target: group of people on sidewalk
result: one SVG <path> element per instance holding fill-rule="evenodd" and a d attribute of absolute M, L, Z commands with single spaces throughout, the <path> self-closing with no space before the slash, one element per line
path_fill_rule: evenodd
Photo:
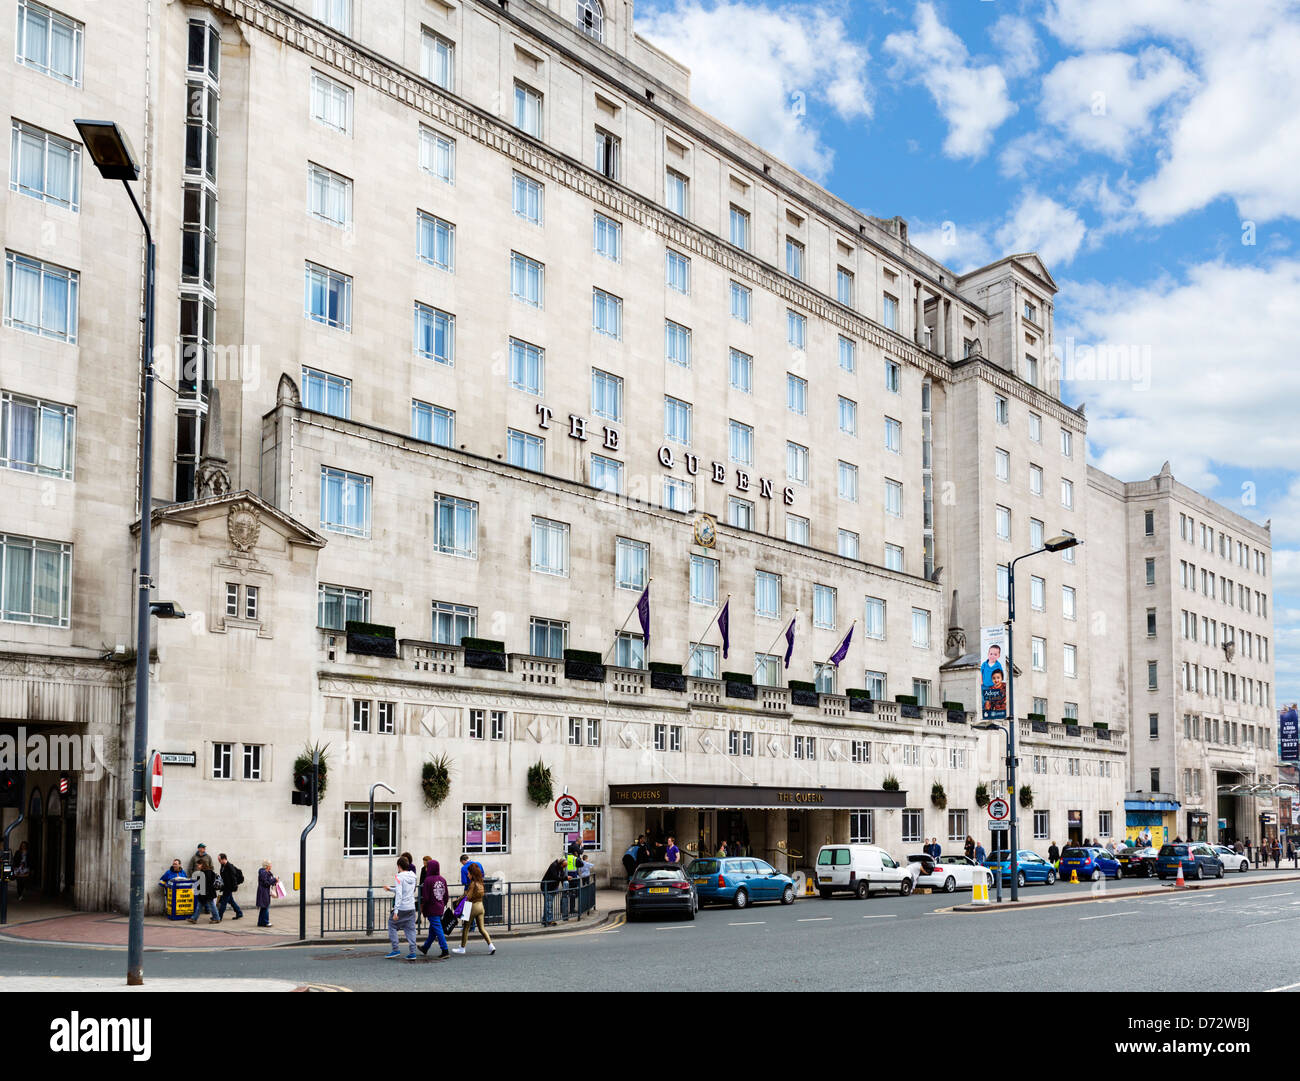
<path fill-rule="evenodd" d="M 1272 860 L 1275 869 L 1279 868 L 1284 853 L 1280 841 L 1276 838 L 1265 838 L 1256 846 L 1250 838 L 1236 840 L 1233 845 L 1234 852 L 1244 855 L 1258 867 Z M 1294 839 L 1287 837 L 1285 849 L 1285 858 L 1296 862 L 1298 853 Z"/>
<path fill-rule="evenodd" d="M 483 866 L 462 853 L 460 876 L 464 894 L 454 907 L 449 907 L 449 886 L 441 874 L 439 861 L 425 855 L 418 879 L 413 869 L 414 857 L 404 852 L 397 860 L 397 869 L 393 885 L 385 885 L 383 889 L 394 894 L 388 929 L 391 948 L 385 959 L 401 958 L 400 937 L 404 935 L 408 950 L 406 960 L 417 960 L 417 950 L 426 957 L 435 939 L 440 947 L 439 961 L 453 954 L 466 954 L 471 927 L 475 926 L 488 947 L 489 956 L 496 953 L 496 947 L 486 929 L 484 918 L 485 879 Z M 417 927 L 417 905 L 429 922 L 429 931 L 424 944 L 418 944 Z M 449 949 L 446 935 L 459 919 L 462 924 L 461 947 Z"/>
<path fill-rule="evenodd" d="M 204 843 L 199 843 L 189 861 L 188 868 L 184 868 L 179 858 L 173 860 L 171 866 L 159 879 L 160 886 L 169 887 L 176 879 L 187 879 L 193 886 L 193 912 L 189 922 L 198 923 L 202 912 L 209 913 L 209 923 L 221 923 L 228 907 L 234 910 L 234 920 L 243 919 L 243 912 L 235 897 L 239 887 L 244 883 L 244 873 L 222 853 L 218 853 L 218 865 L 214 866 Z M 272 873 L 270 860 L 265 860 L 259 870 L 255 904 L 258 909 L 257 927 L 270 927 L 269 909 L 273 892 L 279 884 L 279 879 Z"/>
<path fill-rule="evenodd" d="M 592 880 L 595 870 L 594 865 L 585 855 L 580 842 L 576 841 L 571 842 L 565 855 L 560 856 L 549 865 L 540 883 L 540 888 L 543 894 L 543 927 L 556 926 L 558 922 L 554 919 L 555 899 L 559 893 L 561 914 L 564 922 L 580 910 L 581 898 L 578 889 Z"/>

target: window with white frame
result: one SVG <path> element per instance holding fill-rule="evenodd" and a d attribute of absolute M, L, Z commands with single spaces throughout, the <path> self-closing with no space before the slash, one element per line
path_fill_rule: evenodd
<path fill-rule="evenodd" d="M 368 803 L 345 804 L 345 824 L 344 857 L 369 857 L 372 853 L 376 856 L 396 856 L 399 851 L 400 838 L 399 829 L 399 805 L 375 803 L 373 821 L 369 815 L 370 808 Z"/>
<path fill-rule="evenodd" d="M 930 630 L 931 612 L 913 607 L 912 612 L 912 643 L 915 647 L 928 649 L 930 645 Z"/>
<path fill-rule="evenodd" d="M 513 388 L 535 395 L 541 395 L 544 385 L 544 352 L 540 347 L 511 337 L 509 344 L 510 381 Z"/>
<path fill-rule="evenodd" d="M 999 539 L 1010 539 L 1011 525 L 1011 512 L 1009 508 L 1000 505 L 996 505 L 995 510 L 995 522 L 996 534 Z"/>
<path fill-rule="evenodd" d="M 1038 611 L 1045 611 L 1045 579 L 1037 576 L 1031 576 L 1031 609 Z"/>
<path fill-rule="evenodd" d="M 780 685 L 782 665 L 782 659 L 779 655 L 767 654 L 755 654 L 755 660 L 753 680 L 756 685 L 761 686 L 775 687 Z"/>
<path fill-rule="evenodd" d="M 1029 425 L 1029 435 L 1031 440 L 1041 444 L 1042 440 L 1042 419 L 1040 415 L 1032 412 L 1028 413 Z"/>
<path fill-rule="evenodd" d="M 389 701 L 378 701 L 377 706 L 376 721 L 376 733 L 381 734 L 396 734 L 396 703 Z"/>
<path fill-rule="evenodd" d="M 554 620 L 540 617 L 530 617 L 530 655 L 558 660 L 563 658 L 564 649 L 567 648 L 569 624 L 565 621 Z"/>
<path fill-rule="evenodd" d="M 694 511 L 694 483 L 687 481 L 669 477 L 663 477 L 663 486 L 662 505 L 664 509 L 687 513 Z"/>
<path fill-rule="evenodd" d="M 851 740 L 850 756 L 852 762 L 860 764 L 869 764 L 871 761 L 871 743 L 866 740 Z"/>
<path fill-rule="evenodd" d="M 691 603 L 713 606 L 718 604 L 719 568 L 719 560 L 707 556 L 692 554 L 690 558 L 689 581 Z"/>
<path fill-rule="evenodd" d="M 665 174 L 665 204 L 668 210 L 682 217 L 687 217 L 689 213 L 689 179 L 684 175 L 668 167 Z"/>
<path fill-rule="evenodd" d="M 514 101 L 515 105 L 514 118 L 514 125 L 535 138 L 542 138 L 542 115 L 543 97 L 541 93 L 522 83 L 516 82 L 514 89 Z"/>
<path fill-rule="evenodd" d="M 75 445 L 76 411 L 74 407 L 37 399 L 21 397 L 5 391 L 0 393 L 0 467 L 64 479 L 72 479 Z"/>
<path fill-rule="evenodd" d="M 854 273 L 843 266 L 837 266 L 836 275 L 836 298 L 839 303 L 852 306 L 854 297 Z"/>
<path fill-rule="evenodd" d="M 1063 457 L 1072 458 L 1073 435 L 1070 430 L 1063 428 L 1060 431 L 1061 453 Z"/>
<path fill-rule="evenodd" d="M 894 517 L 902 517 L 903 511 L 903 483 L 888 478 L 884 482 L 884 508 L 887 515 Z"/>
<path fill-rule="evenodd" d="M 489 853 L 507 853 L 510 849 L 510 805 L 474 805 L 466 804 L 463 808 L 463 851 L 470 854 Z"/>
<path fill-rule="evenodd" d="M 1009 481 L 1010 465 L 1010 456 L 1009 452 L 1001 448 L 995 448 L 995 475 L 997 479 L 1004 482 Z"/>
<path fill-rule="evenodd" d="M 306 367 L 302 368 L 302 405 L 307 409 L 344 419 L 350 419 L 350 402 L 351 380 Z"/>
<path fill-rule="evenodd" d="M 872 700 L 879 701 L 885 700 L 887 695 L 887 677 L 886 673 L 867 670 L 864 675 L 864 687 L 868 692 Z"/>
<path fill-rule="evenodd" d="M 842 396 L 838 396 L 838 419 L 839 429 L 843 434 L 857 435 L 857 403 Z"/>
<path fill-rule="evenodd" d="M 997 597 L 999 601 L 1008 601 L 1010 593 L 1010 579 L 1009 566 L 1006 564 L 997 564 Z"/>
<path fill-rule="evenodd" d="M 422 171 L 434 175 L 447 184 L 454 184 L 455 174 L 455 141 L 432 129 L 421 125 L 419 133 L 419 165 Z"/>
<path fill-rule="evenodd" d="M 619 632 L 616 639 L 615 664 L 618 668 L 645 669 L 644 641 L 642 635 L 629 632 Z"/>
<path fill-rule="evenodd" d="M 687 668 L 688 675 L 698 678 L 715 679 L 719 678 L 719 650 L 717 646 L 692 642 L 690 658 Z"/>
<path fill-rule="evenodd" d="M 343 134 L 351 134 L 353 111 L 353 91 L 351 87 L 317 71 L 312 71 L 310 84 L 311 114 L 314 121 Z"/>
<path fill-rule="evenodd" d="M 839 365 L 842 370 L 852 373 L 856 368 L 856 343 L 841 335 L 838 339 L 838 349 Z"/>
<path fill-rule="evenodd" d="M 263 745 L 244 744 L 242 748 L 242 779 L 257 781 L 262 779 Z"/>
<path fill-rule="evenodd" d="M 312 321 L 347 331 L 351 329 L 351 312 L 352 278 L 345 274 L 308 262 L 306 266 L 306 288 L 305 316 Z"/>
<path fill-rule="evenodd" d="M 352 197 L 353 183 L 351 179 L 334 172 L 314 163 L 308 163 L 308 213 L 317 220 L 346 229 L 352 226 Z"/>
<path fill-rule="evenodd" d="M 923 811 L 915 809 L 905 809 L 901 812 L 902 826 L 902 835 L 901 839 L 903 844 L 917 844 L 923 841 Z"/>
<path fill-rule="evenodd" d="M 836 694 L 836 682 L 837 670 L 836 666 L 828 662 L 820 662 L 815 665 L 814 682 L 816 692 L 823 694 Z"/>
<path fill-rule="evenodd" d="M 729 456 L 732 461 L 743 465 L 752 466 L 754 449 L 753 440 L 753 428 L 732 419 L 729 423 Z"/>
<path fill-rule="evenodd" d="M 622 299 L 599 288 L 593 288 L 593 329 L 598 333 L 616 339 L 621 339 L 622 317 Z"/>
<path fill-rule="evenodd" d="M 840 556 L 856 560 L 860 558 L 860 537 L 856 532 L 840 529 L 837 533 L 837 551 Z"/>
<path fill-rule="evenodd" d="M 1036 671 L 1045 671 L 1045 663 L 1046 643 L 1044 638 L 1034 636 L 1031 640 L 1031 648 L 1032 668 Z"/>
<path fill-rule="evenodd" d="M 544 303 L 544 281 L 545 271 L 544 264 L 517 252 L 511 252 L 511 289 L 513 298 L 529 306 L 540 309 Z"/>
<path fill-rule="evenodd" d="M 70 626 L 71 545 L 12 534 L 0 534 L 0 619 L 9 622 L 61 627 Z"/>
<path fill-rule="evenodd" d="M 434 547 L 436 552 L 468 558 L 477 558 L 477 534 L 478 502 L 436 493 L 434 503 L 435 530 Z"/>
<path fill-rule="evenodd" d="M 423 441 L 446 447 L 453 447 L 455 438 L 455 411 L 413 398 L 412 403 L 412 436 Z"/>
<path fill-rule="evenodd" d="M 755 581 L 755 614 L 762 617 L 777 618 L 781 613 L 781 576 L 770 572 L 757 571 Z"/>
<path fill-rule="evenodd" d="M 807 397 L 808 385 L 806 380 L 791 373 L 787 373 L 787 407 L 789 412 L 799 415 L 807 415 Z"/>
<path fill-rule="evenodd" d="M 569 525 L 533 515 L 532 522 L 532 570 L 546 574 L 567 577 L 569 572 Z"/>
<path fill-rule="evenodd" d="M 666 285 L 671 289 L 683 295 L 690 295 L 690 258 L 670 249 L 666 253 Z"/>
<path fill-rule="evenodd" d="M 671 320 L 665 320 L 665 358 L 668 362 L 684 368 L 691 368 L 691 354 L 692 338 L 690 329 Z"/>
<path fill-rule="evenodd" d="M 619 222 L 597 211 L 594 215 L 593 234 L 593 252 L 617 263 L 621 261 L 622 246 L 621 241 L 622 226 Z"/>
<path fill-rule="evenodd" d="M 732 280 L 730 284 L 730 312 L 732 317 L 746 324 L 751 322 L 751 312 L 752 290 Z"/>
<path fill-rule="evenodd" d="M 901 366 L 896 362 L 886 359 L 884 363 L 885 387 L 886 391 L 895 394 L 901 393 Z"/>
<path fill-rule="evenodd" d="M 897 454 L 901 453 L 901 422 L 887 416 L 884 420 L 884 446 L 887 451 Z"/>
<path fill-rule="evenodd" d="M 536 472 L 545 472 L 545 438 L 508 428 L 507 437 L 507 462 L 512 465 Z"/>
<path fill-rule="evenodd" d="M 1074 505 L 1074 492 L 1072 480 L 1062 478 L 1061 483 L 1061 502 L 1063 507 L 1072 509 Z"/>
<path fill-rule="evenodd" d="M 515 216 L 531 224 L 541 225 L 543 216 L 543 185 L 538 181 L 515 171 L 512 180 L 512 211 Z"/>
<path fill-rule="evenodd" d="M 1063 660 L 1064 674 L 1068 677 L 1073 678 L 1077 676 L 1077 651 L 1075 645 L 1066 643 L 1063 647 Z"/>
<path fill-rule="evenodd" d="M 1049 812 L 1045 810 L 1035 810 L 1033 813 L 1033 835 L 1035 839 L 1049 839 Z"/>
<path fill-rule="evenodd" d="M 414 352 L 420 357 L 450 366 L 454 365 L 454 346 L 455 316 L 417 301 L 414 306 Z"/>
<path fill-rule="evenodd" d="M 370 622 L 370 591 L 321 583 L 318 587 L 318 624 L 319 628 L 343 631 L 349 621 Z"/>
<path fill-rule="evenodd" d="M 853 502 L 858 502 L 858 471 L 857 466 L 840 460 L 837 464 L 837 483 L 838 497 L 842 500 Z"/>
<path fill-rule="evenodd" d="M 611 133 L 597 127 L 594 132 L 595 160 L 596 171 L 608 179 L 616 181 L 620 180 L 620 158 L 621 142 L 619 138 Z"/>
<path fill-rule="evenodd" d="M 417 210 L 417 256 L 422 262 L 448 272 L 455 272 L 455 225 L 423 210 Z"/>
<path fill-rule="evenodd" d="M 805 273 L 805 252 L 804 245 L 791 237 L 786 238 L 786 272 L 796 279 L 803 280 Z"/>
<path fill-rule="evenodd" d="M 84 24 L 31 0 L 19 0 L 17 11 L 16 58 L 18 62 L 60 81 L 79 87 L 82 81 Z"/>
<path fill-rule="evenodd" d="M 732 204 L 729 209 L 729 237 L 730 243 L 743 250 L 748 250 L 749 244 L 749 227 L 750 217 L 749 212 Z"/>
<path fill-rule="evenodd" d="M 807 546 L 810 542 L 810 522 L 808 518 L 791 514 L 787 514 L 785 518 L 786 528 L 786 540 L 795 543 Z"/>
<path fill-rule="evenodd" d="M 322 465 L 320 498 L 321 506 L 320 527 L 327 531 L 368 538 L 371 530 L 371 495 L 372 479 L 368 476 L 356 474 Z"/>
<path fill-rule="evenodd" d="M 217 743 L 212 744 L 212 764 L 211 779 L 233 779 L 233 743 Z"/>
<path fill-rule="evenodd" d="M 591 457 L 591 485 L 600 490 L 615 494 L 622 494 L 624 490 L 624 463 L 593 453 Z"/>
<path fill-rule="evenodd" d="M 1009 421 L 1009 408 L 1007 398 L 1000 395 L 995 395 L 995 422 L 1001 425 L 1006 425 Z"/>
<path fill-rule="evenodd" d="M 904 549 L 900 546 L 886 543 L 885 548 L 885 568 L 900 572 L 904 571 Z"/>
<path fill-rule="evenodd" d="M 814 584 L 814 610 L 813 621 L 815 627 L 834 630 L 836 626 L 836 606 L 837 592 L 834 587 L 818 584 Z"/>
<path fill-rule="evenodd" d="M 593 367 L 592 372 L 592 412 L 597 416 L 616 422 L 621 422 L 623 418 L 623 378 Z"/>
<path fill-rule="evenodd" d="M 747 393 L 752 392 L 753 357 L 739 350 L 730 349 L 729 356 L 730 386 Z"/>
<path fill-rule="evenodd" d="M 787 341 L 789 345 L 796 349 L 802 350 L 806 348 L 807 330 L 807 317 L 788 308 L 787 313 Z"/>
<path fill-rule="evenodd" d="M 727 500 L 727 512 L 726 519 L 728 524 L 739 529 L 754 530 L 754 502 L 730 495 Z"/>
<path fill-rule="evenodd" d="M 37 127 L 13 120 L 10 177 L 10 189 L 45 203 L 74 211 L 79 208 L 81 148 L 79 144 Z"/>
<path fill-rule="evenodd" d="M 787 479 L 805 485 L 809 482 L 808 448 L 788 440 L 787 445 Z"/>
<path fill-rule="evenodd" d="M 1062 614 L 1065 619 L 1072 620 L 1076 620 L 1076 592 L 1074 587 L 1062 585 Z"/>
<path fill-rule="evenodd" d="M 431 641 L 437 644 L 453 646 L 460 646 L 464 637 L 475 637 L 477 633 L 477 607 L 435 600 L 431 604 L 432 622 Z"/>
<path fill-rule="evenodd" d="M 4 326 L 73 344 L 77 342 L 79 276 L 78 272 L 7 250 L 4 304 Z"/>
<path fill-rule="evenodd" d="M 436 85 L 447 90 L 454 90 L 454 58 L 455 48 L 453 43 L 426 28 L 421 28 L 421 74 Z"/>
<path fill-rule="evenodd" d="M 352 0 L 314 0 L 313 9 L 313 14 L 315 18 L 325 23 L 334 29 L 346 34 L 351 33 Z"/>
<path fill-rule="evenodd" d="M 650 547 L 648 543 L 617 536 L 616 541 L 616 588 L 631 590 L 643 590 L 648 582 L 648 566 Z"/>
<path fill-rule="evenodd" d="M 874 811 L 870 809 L 849 810 L 849 843 L 874 843 Z"/>
<path fill-rule="evenodd" d="M 959 842 L 963 841 L 968 834 L 968 816 L 966 810 L 949 810 L 947 814 L 948 828 L 948 841 Z"/>
<path fill-rule="evenodd" d="M 1032 551 L 1036 551 L 1044 547 L 1044 523 L 1036 518 L 1030 518 L 1030 547 Z"/>
<path fill-rule="evenodd" d="M 864 635 L 870 638 L 883 640 L 886 635 L 886 600 L 873 597 L 865 597 Z"/>
<path fill-rule="evenodd" d="M 899 328 L 899 303 L 897 298 L 885 292 L 882 297 L 882 322 L 885 328 L 896 332 Z"/>

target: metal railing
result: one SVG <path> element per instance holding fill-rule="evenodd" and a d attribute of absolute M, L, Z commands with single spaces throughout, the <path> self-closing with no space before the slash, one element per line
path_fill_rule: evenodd
<path fill-rule="evenodd" d="M 367 888 L 363 886 L 326 886 L 320 890 L 320 937 L 343 933 L 367 933 L 367 927 L 373 928 L 374 937 L 385 938 L 392 907 L 392 895 L 380 890 L 368 901 L 372 908 L 367 912 Z M 492 890 L 483 897 L 485 925 L 490 928 L 502 928 L 508 931 L 521 927 L 542 926 L 547 912 L 547 897 L 536 883 L 508 883 L 494 882 Z M 554 891 L 550 894 L 551 908 L 550 919 L 558 923 L 571 919 L 580 920 L 594 912 L 596 905 L 596 884 L 590 879 L 583 884 Z M 417 915 L 417 935 L 427 934 L 427 921 L 422 912 Z M 447 907 L 452 910 L 463 895 L 463 889 L 449 895 Z"/>

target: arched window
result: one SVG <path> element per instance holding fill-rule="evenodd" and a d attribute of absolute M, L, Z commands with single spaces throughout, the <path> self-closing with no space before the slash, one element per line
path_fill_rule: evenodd
<path fill-rule="evenodd" d="M 603 14 L 599 0 L 577 0 L 577 13 L 576 22 L 579 29 L 598 42 L 603 40 Z"/>

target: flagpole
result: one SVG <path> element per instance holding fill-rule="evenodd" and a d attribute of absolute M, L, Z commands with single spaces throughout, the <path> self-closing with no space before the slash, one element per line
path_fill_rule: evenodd
<path fill-rule="evenodd" d="M 846 639 L 850 633 L 851 634 L 853 629 L 856 625 L 857 620 L 855 618 L 851 623 L 849 630 L 846 634 Z M 825 663 L 832 663 L 829 656 L 826 662 L 817 662 L 818 664 Z M 844 639 L 841 639 L 841 644 L 843 644 Z M 837 650 L 839 648 L 837 645 Z"/>
<path fill-rule="evenodd" d="M 699 637 L 699 639 L 693 644 L 686 663 L 686 669 L 689 670 L 690 664 L 694 656 L 723 609 L 730 600 L 731 594 L 727 594 L 723 605 L 716 608 L 714 613 L 704 631 Z"/>
<path fill-rule="evenodd" d="M 783 622 L 781 628 L 770 644 L 768 650 L 763 653 L 769 656 L 771 648 L 775 646 L 776 642 L 789 630 L 790 623 Z M 800 609 L 796 608 L 791 620 L 791 623 L 796 619 Z"/>
<path fill-rule="evenodd" d="M 638 608 L 640 603 L 640 598 L 653 581 L 652 577 L 647 579 L 646 585 L 638 596 L 638 600 L 633 606 L 625 618 L 609 648 L 606 651 L 602 659 L 602 665 L 606 662 L 610 654 L 617 645 L 618 636 L 626 627 L 626 625 Z"/>

